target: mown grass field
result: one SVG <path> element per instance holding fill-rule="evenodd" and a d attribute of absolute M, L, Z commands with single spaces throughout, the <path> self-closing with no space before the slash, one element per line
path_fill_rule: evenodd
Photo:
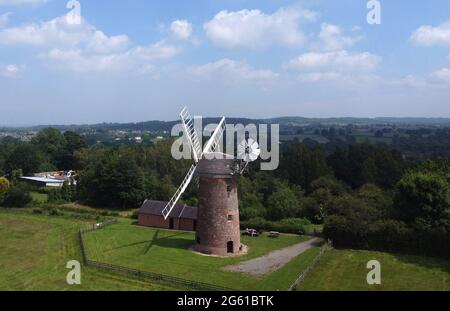
<path fill-rule="evenodd" d="M 83 285 L 69 286 L 66 282 L 66 276 L 68 272 L 66 265 L 69 260 L 81 260 L 80 251 L 76 233 L 79 227 L 87 225 L 87 222 L 71 219 L 38 215 L 0 210 L 0 290 L 140 290 L 169 290 L 170 288 L 136 280 L 102 273 L 94 269 L 87 269 L 83 268 L 81 277 Z"/>
<path fill-rule="evenodd" d="M 427 291 L 450 291 L 450 261 L 417 256 L 397 255 L 386 253 L 355 250 L 338 250 L 334 249 L 326 253 L 321 259 L 315 268 L 300 286 L 297 290 L 316 290 L 323 291 L 327 290 L 364 291 L 370 290 L 399 291 L 408 291 L 412 290 Z M 381 265 L 381 285 L 368 285 L 366 281 L 366 276 L 369 271 L 366 267 L 367 262 L 371 260 L 378 260 Z"/>
<path fill-rule="evenodd" d="M 119 223 L 97 231 L 85 234 L 85 242 L 89 258 L 97 261 L 120 265 L 131 268 L 154 272 L 241 290 L 287 290 L 297 277 L 306 267 L 318 252 L 320 248 L 314 248 L 298 256 L 286 265 L 274 273 L 264 276 L 254 276 L 242 273 L 226 272 L 221 269 L 226 266 L 264 255 L 274 250 L 290 246 L 304 241 L 309 238 L 295 235 L 283 235 L 276 239 L 264 235 L 257 238 L 243 237 L 241 241 L 249 247 L 249 251 L 247 255 L 229 258 L 212 257 L 199 255 L 190 251 L 189 247 L 195 243 L 194 233 L 169 231 L 133 226 L 130 220 L 121 219 Z"/>

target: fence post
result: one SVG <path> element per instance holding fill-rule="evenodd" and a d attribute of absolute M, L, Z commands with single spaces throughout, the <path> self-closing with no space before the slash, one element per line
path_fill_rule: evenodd
<path fill-rule="evenodd" d="M 306 268 L 299 276 L 294 282 L 291 286 L 288 291 L 292 291 L 299 285 L 303 282 L 306 277 L 315 266 L 324 254 L 328 249 L 333 248 L 329 240 L 321 249 L 319 253 L 309 264 Z"/>

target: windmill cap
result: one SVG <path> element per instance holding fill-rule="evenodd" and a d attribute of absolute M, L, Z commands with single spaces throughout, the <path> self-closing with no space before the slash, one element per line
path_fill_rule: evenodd
<path fill-rule="evenodd" d="M 236 173 L 239 163 L 232 157 L 225 155 L 221 158 L 216 157 L 210 160 L 204 158 L 200 160 L 197 167 L 196 174 L 200 176 L 204 176 L 212 178 L 229 178 L 233 177 Z"/>

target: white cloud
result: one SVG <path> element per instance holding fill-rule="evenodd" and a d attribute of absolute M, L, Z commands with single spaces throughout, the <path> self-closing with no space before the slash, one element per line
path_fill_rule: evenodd
<path fill-rule="evenodd" d="M 0 17 L 0 28 L 1 28 L 5 27 L 8 23 L 9 21 L 9 17 L 13 14 L 10 12 L 6 12 L 8 13 L 1 14 Z"/>
<path fill-rule="evenodd" d="M 369 78 L 371 72 L 377 68 L 381 60 L 379 56 L 367 52 L 359 53 L 351 53 L 342 49 L 341 51 L 325 52 L 313 52 L 301 54 L 284 65 L 285 69 L 298 73 L 298 79 L 301 81 L 315 82 L 342 79 L 359 79 L 364 75 Z"/>
<path fill-rule="evenodd" d="M 300 74 L 297 79 L 302 82 L 312 82 L 329 81 L 336 80 L 343 77 L 342 76 L 341 74 L 337 72 L 314 72 L 310 73 Z"/>
<path fill-rule="evenodd" d="M 412 34 L 411 39 L 415 44 L 424 46 L 443 45 L 450 45 L 450 20 L 436 27 L 430 26 L 431 25 L 422 26 L 419 28 Z"/>
<path fill-rule="evenodd" d="M 268 69 L 255 69 L 250 66 L 246 63 L 228 59 L 221 59 L 221 60 L 203 65 L 191 68 L 190 73 L 197 77 L 206 78 L 217 78 L 219 77 L 227 80 L 231 82 L 238 80 L 255 81 L 262 81 L 275 79 L 279 75 Z"/>
<path fill-rule="evenodd" d="M 147 68 L 153 68 L 153 62 L 169 59 L 179 53 L 182 49 L 166 40 L 162 40 L 153 44 L 132 46 L 128 36 L 124 35 L 109 36 L 83 19 L 80 25 L 68 23 L 65 15 L 42 23 L 8 28 L 0 30 L 0 44 L 9 46 L 26 45 L 46 49 L 37 56 L 51 67 L 78 72 L 130 71 L 139 72 L 148 72 Z M 188 34 L 184 31 L 183 35 Z"/>
<path fill-rule="evenodd" d="M 0 64 L 0 76 L 3 77 L 11 78 L 18 77 L 23 70 L 24 68 L 24 66 L 14 65 L 15 64 L 3 65 Z"/>
<path fill-rule="evenodd" d="M 186 20 L 176 20 L 171 23 L 171 27 L 170 28 L 173 34 L 178 38 L 184 40 L 188 39 L 191 36 L 192 32 L 192 24 L 190 23 Z"/>
<path fill-rule="evenodd" d="M 445 68 L 445 67 L 432 72 L 427 74 L 419 75 L 409 75 L 398 81 L 394 83 L 416 87 L 442 87 L 440 86 L 448 87 L 450 84 L 450 68 Z"/>
<path fill-rule="evenodd" d="M 48 62 L 52 66 L 59 68 L 81 73 L 90 72 L 102 72 L 109 71 L 124 72 L 133 71 L 141 73 L 145 73 L 149 68 L 153 68 L 152 62 L 171 58 L 181 51 L 179 48 L 167 45 L 163 41 L 147 46 L 138 46 L 124 52 L 105 54 L 94 54 L 81 50 L 70 50 L 53 49 L 48 52 L 40 54 L 39 58 Z"/>
<path fill-rule="evenodd" d="M 0 44 L 7 45 L 28 45 L 42 47 L 59 48 L 64 47 L 68 48 L 83 47 L 94 52 L 103 53 L 107 53 L 125 49 L 129 45 L 129 40 L 126 35 L 110 36 L 105 35 L 102 31 L 98 30 L 83 19 L 80 25 L 68 23 L 65 15 L 52 20 L 38 24 L 30 24 L 17 27 L 7 28 L 0 31 Z"/>
<path fill-rule="evenodd" d="M 342 49 L 342 51 L 326 52 L 311 52 L 302 54 L 291 60 L 285 67 L 289 69 L 300 71 L 317 71 L 330 70 L 342 72 L 343 71 L 347 72 L 362 71 L 372 71 L 377 67 L 381 60 L 379 56 L 367 52 L 359 53 L 351 53 Z"/>
<path fill-rule="evenodd" d="M 208 38 L 217 46 L 230 49 L 237 48 L 260 48 L 272 45 L 293 46 L 300 46 L 307 40 L 300 27 L 300 22 L 315 20 L 317 14 L 310 11 L 294 8 L 281 8 L 272 14 L 266 14 L 258 10 L 248 10 L 234 11 L 230 12 L 226 10 L 221 11 L 212 19 L 204 24 L 204 29 Z"/>
<path fill-rule="evenodd" d="M 0 0 L 0 6 L 3 5 L 15 6 L 22 5 L 30 5 L 35 6 L 43 4 L 44 4 L 49 1 L 47 0 Z"/>
<path fill-rule="evenodd" d="M 319 42 L 317 46 L 320 50 L 329 51 L 342 50 L 349 47 L 353 46 L 359 38 L 355 38 L 343 35 L 341 30 L 338 26 L 326 23 L 322 23 L 321 28 L 319 35 Z"/>
<path fill-rule="evenodd" d="M 448 68 L 442 68 L 432 73 L 429 77 L 429 81 L 432 83 L 436 83 L 441 84 L 441 83 L 450 84 L 450 69 Z"/>

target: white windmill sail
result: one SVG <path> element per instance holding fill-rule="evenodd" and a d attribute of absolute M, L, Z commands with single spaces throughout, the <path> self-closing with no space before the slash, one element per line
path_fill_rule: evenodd
<path fill-rule="evenodd" d="M 211 136 L 210 140 L 208 142 L 205 146 L 203 150 L 203 154 L 209 153 L 216 152 L 218 151 L 219 143 L 220 142 L 226 127 L 225 117 L 223 117 L 220 122 L 218 126 L 215 130 Z"/>
<path fill-rule="evenodd" d="M 162 213 L 165 220 L 167 220 L 175 206 L 189 185 L 193 178 L 199 161 L 203 156 L 203 152 L 201 148 L 200 141 L 195 130 L 194 123 L 186 107 L 185 107 L 180 115 L 185 133 L 191 146 L 194 162 L 181 184 L 171 199 L 165 207 Z M 224 117 L 214 132 L 207 144 L 204 150 L 211 152 L 215 151 L 221 138 L 225 129 L 225 119 Z"/>
<path fill-rule="evenodd" d="M 187 138 L 191 146 L 194 160 L 195 164 L 196 163 L 201 159 L 202 155 L 202 147 L 194 126 L 194 121 L 189 112 L 187 108 L 188 107 L 185 107 L 180 114 L 181 119 L 183 126 L 184 131 Z"/>
<path fill-rule="evenodd" d="M 164 209 L 162 213 L 166 221 L 175 206 L 183 193 L 184 193 L 187 188 L 192 180 L 193 176 L 194 176 L 197 165 L 198 164 L 193 164 L 187 174 L 183 181 L 173 196 Z"/>

